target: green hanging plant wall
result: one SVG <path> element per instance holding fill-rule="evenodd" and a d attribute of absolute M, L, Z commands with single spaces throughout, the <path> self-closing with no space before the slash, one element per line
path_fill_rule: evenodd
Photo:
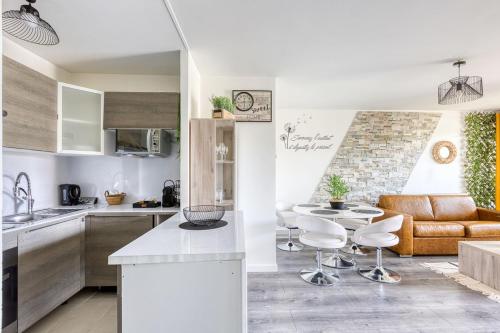
<path fill-rule="evenodd" d="M 464 131 L 466 148 L 464 173 L 466 189 L 475 201 L 478 207 L 491 208 L 495 208 L 495 191 L 496 169 L 496 120 L 495 113 L 483 112 L 473 112 L 465 115 L 465 127 Z"/>

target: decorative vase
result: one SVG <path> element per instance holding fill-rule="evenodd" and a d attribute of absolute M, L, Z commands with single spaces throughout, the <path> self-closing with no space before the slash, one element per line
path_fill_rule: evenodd
<path fill-rule="evenodd" d="M 345 209 L 345 201 L 343 200 L 335 199 L 331 199 L 330 201 L 330 205 L 332 209 L 339 210 L 341 210 Z"/>

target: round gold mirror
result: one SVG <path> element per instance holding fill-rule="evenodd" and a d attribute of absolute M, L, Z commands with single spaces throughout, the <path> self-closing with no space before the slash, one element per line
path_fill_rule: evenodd
<path fill-rule="evenodd" d="M 456 147 L 452 142 L 448 141 L 438 141 L 434 146 L 432 152 L 434 160 L 438 163 L 443 164 L 448 164 L 454 161 L 457 155 L 457 151 Z"/>

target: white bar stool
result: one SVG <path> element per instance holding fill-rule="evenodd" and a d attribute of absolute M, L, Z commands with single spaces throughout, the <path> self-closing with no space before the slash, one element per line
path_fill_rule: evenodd
<path fill-rule="evenodd" d="M 300 215 L 292 211 L 293 205 L 289 203 L 283 202 L 276 202 L 276 214 L 278 218 L 278 222 L 280 226 L 286 227 L 288 230 L 288 238 L 287 242 L 277 244 L 277 248 L 284 251 L 295 252 L 303 250 L 303 245 L 299 243 L 294 243 L 292 237 L 292 229 L 298 229 L 296 219 Z"/>
<path fill-rule="evenodd" d="M 391 233 L 397 231 L 402 227 L 403 215 L 397 215 L 366 226 L 359 229 L 353 234 L 353 241 L 357 244 L 364 246 L 376 247 L 377 251 L 377 261 L 376 266 L 372 266 L 367 269 L 359 269 L 358 271 L 361 276 L 373 281 L 387 283 L 395 283 L 400 282 L 401 276 L 397 273 L 391 270 L 384 268 L 382 262 L 382 247 L 389 247 L 399 244 L 399 237 Z"/>
<path fill-rule="evenodd" d="M 317 266 L 315 269 L 303 270 L 300 271 L 300 277 L 307 282 L 319 286 L 330 286 L 340 279 L 335 273 L 324 271 L 322 265 L 322 249 L 339 249 L 346 245 L 347 238 L 347 234 L 345 229 L 340 225 L 335 222 L 317 217 L 309 216 L 299 216 L 297 220 L 299 228 L 305 232 L 299 235 L 300 242 L 306 245 L 316 248 L 316 260 Z"/>

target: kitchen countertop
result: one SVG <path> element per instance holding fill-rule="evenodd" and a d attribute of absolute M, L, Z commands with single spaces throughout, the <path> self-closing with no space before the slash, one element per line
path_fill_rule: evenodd
<path fill-rule="evenodd" d="M 146 214 L 150 215 L 154 214 L 171 213 L 178 213 L 181 209 L 178 207 L 167 207 L 145 208 L 133 208 L 131 204 L 122 204 L 120 205 L 116 205 L 108 206 L 110 205 L 94 207 L 88 210 L 88 215 L 117 215 Z"/>
<path fill-rule="evenodd" d="M 80 210 L 62 215 L 43 219 L 18 225 L 14 228 L 3 230 L 2 235 L 7 235 L 11 236 L 20 232 L 36 228 L 47 225 L 56 224 L 62 221 L 68 220 L 89 215 L 108 216 L 126 216 L 149 215 L 153 215 L 174 214 L 180 211 L 180 207 L 175 207 L 139 208 L 133 208 L 131 204 L 124 204 L 120 205 L 116 205 L 84 206 L 80 205 L 74 206 L 67 206 L 51 207 L 58 209 L 80 209 Z M 7 221 L 5 224 L 9 224 Z"/>
<path fill-rule="evenodd" d="M 166 221 L 119 250 L 108 257 L 108 264 L 115 265 L 193 262 L 208 261 L 241 260 L 245 258 L 244 225 L 242 212 L 234 212 L 230 211 L 225 213 L 223 219 L 229 223 L 225 226 L 220 228 L 208 230 L 187 230 L 177 227 L 186 220 L 182 214 L 178 213 Z"/>

